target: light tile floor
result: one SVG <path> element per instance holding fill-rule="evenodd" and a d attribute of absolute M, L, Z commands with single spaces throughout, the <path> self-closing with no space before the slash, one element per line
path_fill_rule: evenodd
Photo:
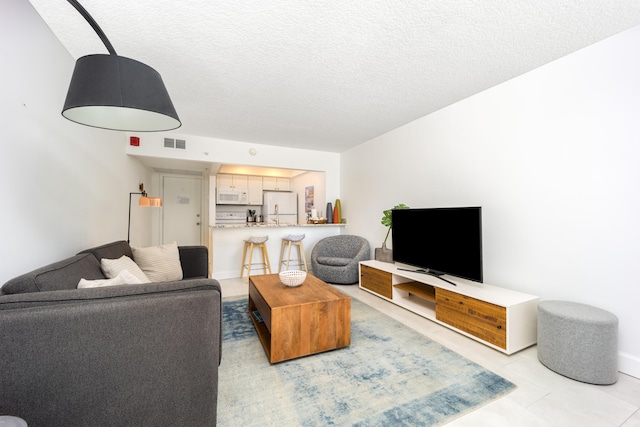
<path fill-rule="evenodd" d="M 489 426 L 494 427 L 536 426 L 543 427 L 554 426 L 606 427 L 611 426 L 640 427 L 640 379 L 620 373 L 618 383 L 608 386 L 591 385 L 572 380 L 557 374 L 544 367 L 538 360 L 535 346 L 508 356 L 433 322 L 394 305 L 365 291 L 360 290 L 357 285 L 345 286 L 333 285 L 337 288 L 403 323 L 516 384 L 518 389 L 509 394 L 451 422 L 448 426 L 463 427 Z M 245 279 L 221 279 L 222 297 L 247 295 L 249 282 Z"/>

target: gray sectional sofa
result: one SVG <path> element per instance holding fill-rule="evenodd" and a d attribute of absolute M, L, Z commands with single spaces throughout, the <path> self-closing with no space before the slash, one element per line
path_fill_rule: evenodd
<path fill-rule="evenodd" d="M 128 242 L 120 241 L 83 251 L 77 255 L 14 278 L 0 288 L 0 415 L 13 415 L 25 419 L 29 426 L 155 426 L 162 425 L 211 426 L 216 424 L 218 368 L 221 356 L 221 291 L 219 282 L 208 278 L 208 258 L 206 246 L 178 247 L 184 279 L 169 282 L 76 289 L 80 279 L 104 279 L 100 266 L 101 258 L 116 259 L 122 255 L 133 256 Z"/>

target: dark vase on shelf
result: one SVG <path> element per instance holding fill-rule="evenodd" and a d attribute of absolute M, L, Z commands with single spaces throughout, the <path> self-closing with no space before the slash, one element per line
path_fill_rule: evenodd
<path fill-rule="evenodd" d="M 332 203 L 328 201 L 326 209 L 326 213 L 327 223 L 333 223 L 333 210 Z"/>

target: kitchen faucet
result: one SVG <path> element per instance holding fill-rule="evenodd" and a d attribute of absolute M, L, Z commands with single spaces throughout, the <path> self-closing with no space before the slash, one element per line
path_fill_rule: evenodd
<path fill-rule="evenodd" d="M 275 204 L 274 208 L 274 212 L 276 216 L 275 222 L 277 226 L 278 224 L 279 226 L 279 211 L 278 204 Z"/>

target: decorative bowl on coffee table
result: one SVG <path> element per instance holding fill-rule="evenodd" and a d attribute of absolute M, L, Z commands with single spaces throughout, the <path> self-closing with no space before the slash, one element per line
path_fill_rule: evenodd
<path fill-rule="evenodd" d="M 286 270 L 288 271 L 283 271 L 279 273 L 279 277 L 281 282 L 287 286 L 292 287 L 300 286 L 306 278 L 307 273 L 305 271 L 295 270 Z"/>

